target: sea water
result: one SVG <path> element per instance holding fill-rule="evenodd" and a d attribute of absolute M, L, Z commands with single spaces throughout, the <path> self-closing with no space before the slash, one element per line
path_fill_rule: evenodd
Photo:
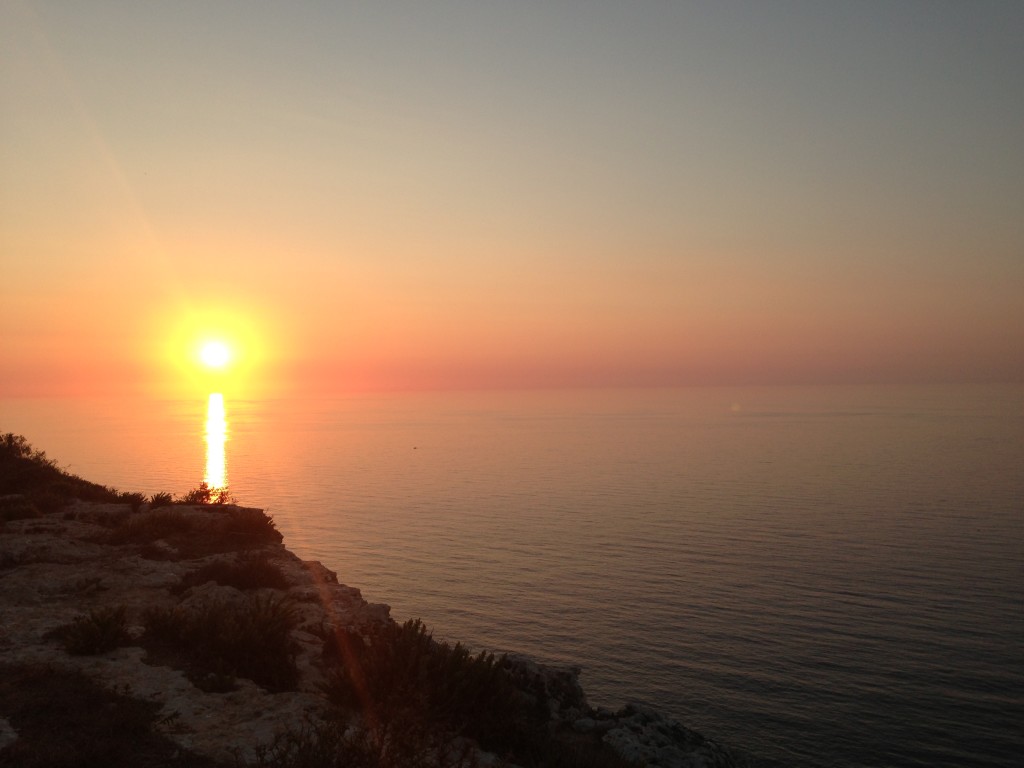
<path fill-rule="evenodd" d="M 490 650 L 524 652 L 545 661 L 578 665 L 592 704 L 615 708 L 627 701 L 647 702 L 712 737 L 780 766 L 1011 766 L 1024 756 L 1024 389 L 1017 387 L 851 388 L 833 387 L 390 395 L 311 400 L 223 401 L 227 441 L 207 435 L 208 400 L 147 402 L 126 400 L 7 400 L 0 403 L 0 430 L 20 433 L 73 473 L 120 489 L 181 493 L 202 481 L 215 451 L 239 502 L 266 507 L 296 553 L 323 562 L 372 601 L 389 603 L 395 619 L 422 618 L 438 635 Z"/>

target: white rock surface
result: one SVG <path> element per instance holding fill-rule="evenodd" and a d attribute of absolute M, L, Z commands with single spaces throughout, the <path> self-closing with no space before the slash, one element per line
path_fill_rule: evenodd
<path fill-rule="evenodd" d="M 77 504 L 69 512 L 7 522 L 0 534 L 0 657 L 7 664 L 46 664 L 58 669 L 78 670 L 105 688 L 162 705 L 158 717 L 167 720 L 166 734 L 182 747 L 219 760 L 231 760 L 237 748 L 242 758 L 251 757 L 256 747 L 270 743 L 277 734 L 323 712 L 324 700 L 317 692 L 323 674 L 321 638 L 307 630 L 330 626 L 363 627 L 372 622 L 389 620 L 388 607 L 368 605 L 357 590 L 337 583 L 336 576 L 319 563 L 303 562 L 278 543 L 256 548 L 280 567 L 289 583 L 287 593 L 295 602 L 302 626 L 294 634 L 299 651 L 297 661 L 302 676 L 297 691 L 271 693 L 242 678 L 234 692 L 209 694 L 194 686 L 180 670 L 146 664 L 146 651 L 134 645 L 97 656 L 71 656 L 47 633 L 101 607 L 126 605 L 131 636 L 141 637 L 144 609 L 181 605 L 184 610 L 197 610 L 213 601 L 242 599 L 241 591 L 209 582 L 177 596 L 170 591 L 186 574 L 215 559 L 235 559 L 235 552 L 192 560 L 151 560 L 139 556 L 139 546 L 103 544 L 111 529 L 100 523 L 128 515 L 127 505 Z M 199 537 L 211 516 L 226 513 L 202 508 L 178 508 L 194 522 Z M 18 737 L 8 721 L 0 719 L 0 749 Z M 139 512 L 139 519 L 159 512 Z"/>
<path fill-rule="evenodd" d="M 0 718 L 0 750 L 1 750 L 18 739 L 18 734 L 7 720 L 3 718 Z"/>

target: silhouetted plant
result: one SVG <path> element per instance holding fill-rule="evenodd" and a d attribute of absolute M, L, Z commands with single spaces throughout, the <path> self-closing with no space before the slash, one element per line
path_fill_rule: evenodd
<path fill-rule="evenodd" d="M 189 505 L 220 505 L 233 504 L 236 500 L 230 495 L 228 487 L 220 488 L 211 487 L 204 481 L 199 486 L 188 491 L 177 500 L 177 503 Z"/>
<path fill-rule="evenodd" d="M 68 653 L 75 655 L 94 655 L 105 653 L 129 642 L 130 638 L 127 632 L 126 610 L 123 606 L 96 609 L 87 616 L 77 617 L 72 623 L 59 628 L 50 634 L 61 640 Z"/>
<path fill-rule="evenodd" d="M 151 609 L 144 614 L 147 639 L 172 646 L 182 651 L 207 674 L 245 677 L 272 690 L 286 690 L 294 686 L 298 676 L 295 660 L 296 646 L 290 635 L 299 620 L 288 598 L 273 596 L 256 596 L 240 600 L 212 604 L 194 613 L 187 613 L 180 608 L 168 609 Z"/>
<path fill-rule="evenodd" d="M 239 538 L 251 544 L 274 543 L 279 543 L 283 540 L 283 536 L 277 529 L 272 517 L 266 514 L 263 510 L 252 508 L 234 508 L 229 511 L 228 521 L 225 527 L 225 533 Z"/>
<path fill-rule="evenodd" d="M 170 493 L 162 492 L 153 495 L 150 500 L 150 508 L 155 509 L 166 506 L 168 506 L 173 502 L 173 498 Z"/>
<path fill-rule="evenodd" d="M 78 498 L 88 501 L 109 502 L 118 500 L 118 492 L 104 486 L 89 482 L 77 476 L 60 469 L 54 461 L 48 458 L 44 452 L 33 449 L 24 436 L 6 433 L 0 435 L 0 496 L 11 494 L 24 494 L 38 497 L 40 501 L 36 504 L 43 512 L 53 511 L 60 508 L 69 498 Z"/>
<path fill-rule="evenodd" d="M 129 504 L 132 512 L 137 512 L 141 509 L 142 505 L 146 503 L 146 498 L 142 493 L 134 492 L 123 492 L 119 494 L 119 499 L 121 502 Z"/>
<path fill-rule="evenodd" d="M 45 452 L 33 449 L 25 437 L 11 433 L 0 434 L 0 458 L 6 459 L 15 458 L 13 459 L 28 458 L 38 464 L 56 467 L 54 462 L 46 458 Z"/>

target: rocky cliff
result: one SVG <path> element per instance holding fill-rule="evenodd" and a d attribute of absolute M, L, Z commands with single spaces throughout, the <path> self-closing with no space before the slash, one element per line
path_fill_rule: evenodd
<path fill-rule="evenodd" d="M 229 505 L 150 505 L 73 501 L 43 514 L 24 496 L 0 497 L 0 579 L 0 765 L 423 766 L 521 765 L 526 766 L 730 766 L 737 760 L 729 751 L 653 711 L 635 706 L 614 712 L 588 707 L 575 669 L 550 669 L 524 658 L 491 657 L 433 641 L 419 623 L 395 624 L 386 605 L 369 603 L 321 563 L 304 561 L 285 548 L 271 520 L 259 510 Z"/>

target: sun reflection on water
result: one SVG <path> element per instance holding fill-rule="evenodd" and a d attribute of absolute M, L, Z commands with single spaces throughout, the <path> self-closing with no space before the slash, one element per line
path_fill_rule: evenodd
<path fill-rule="evenodd" d="M 225 445 L 227 438 L 227 423 L 224 404 L 224 399 L 222 393 L 211 393 L 208 400 L 207 415 L 205 428 L 206 450 L 206 465 L 204 481 L 211 490 L 220 490 L 227 488 L 227 480 L 225 450 Z"/>

